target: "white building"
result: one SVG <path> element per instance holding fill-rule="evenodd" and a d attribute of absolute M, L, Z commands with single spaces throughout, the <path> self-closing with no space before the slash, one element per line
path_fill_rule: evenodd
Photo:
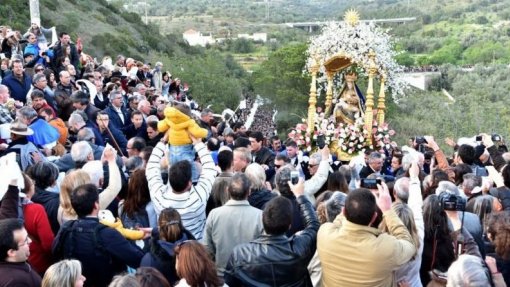
<path fill-rule="evenodd" d="M 183 33 L 183 37 L 185 41 L 187 41 L 190 46 L 194 46 L 199 45 L 203 47 L 204 47 L 208 44 L 213 44 L 215 43 L 215 39 L 213 38 L 211 34 L 207 35 L 203 35 L 198 31 L 192 30 L 194 29 L 189 29 Z"/>
<path fill-rule="evenodd" d="M 238 34 L 237 37 L 240 38 L 249 39 L 254 41 L 267 42 L 267 33 L 253 33 L 252 35 L 248 34 Z"/>

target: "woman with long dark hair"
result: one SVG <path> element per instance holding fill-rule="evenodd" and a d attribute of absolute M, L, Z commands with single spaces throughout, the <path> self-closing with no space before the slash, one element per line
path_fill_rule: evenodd
<path fill-rule="evenodd" d="M 147 180 L 146 178 L 144 169 L 138 169 L 133 171 L 129 179 L 127 195 L 125 199 L 119 204 L 119 214 L 124 227 L 133 229 L 139 227 L 151 227 L 153 228 L 157 226 L 157 215 L 152 204 Z"/>
<path fill-rule="evenodd" d="M 349 190 L 348 183 L 343 173 L 339 171 L 335 171 L 335 172 L 330 174 L 328 177 L 327 186 L 327 190 L 328 190 L 332 192 L 339 191 L 348 194 Z"/>
<path fill-rule="evenodd" d="M 468 231 L 463 226 L 462 230 L 450 230 L 448 222 L 448 217 L 441 203 L 440 196 L 433 194 L 427 197 L 424 202 L 423 215 L 425 231 L 424 244 L 420 274 L 421 281 L 424 287 L 432 280 L 441 282 L 440 274 L 447 272 L 449 267 L 456 259 L 459 253 L 475 255 L 481 257 L 478 246 Z M 458 241 L 460 234 L 463 238 L 463 244 Z M 462 249 L 457 250 L 460 246 Z"/>
<path fill-rule="evenodd" d="M 145 267 L 153 267 L 162 273 L 171 285 L 173 286 L 179 279 L 176 272 L 175 263 L 175 256 L 174 249 L 177 244 L 186 240 L 194 239 L 193 235 L 183 227 L 180 215 L 174 208 L 165 208 L 160 214 L 158 222 L 158 228 L 153 231 L 152 238 L 150 242 L 150 251 L 142 258 L 140 266 Z"/>

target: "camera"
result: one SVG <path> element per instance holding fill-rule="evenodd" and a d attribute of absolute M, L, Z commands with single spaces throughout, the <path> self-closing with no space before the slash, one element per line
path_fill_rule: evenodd
<path fill-rule="evenodd" d="M 317 137 L 317 145 L 319 149 L 323 149 L 325 146 L 325 136 L 322 134 Z"/>
<path fill-rule="evenodd" d="M 370 189 L 377 189 L 377 185 L 380 185 L 382 182 L 382 180 L 378 178 L 379 179 L 374 179 L 362 178 L 360 187 Z"/>
<path fill-rule="evenodd" d="M 491 140 L 495 142 L 498 141 L 502 141 L 502 137 L 498 134 L 492 134 L 491 139 L 493 139 Z"/>
<path fill-rule="evenodd" d="M 441 208 L 446 211 L 465 211 L 466 205 L 466 199 L 460 196 L 446 192 L 441 192 L 439 196 L 440 204 Z"/>
<path fill-rule="evenodd" d="M 291 175 L 290 173 L 291 179 L 291 183 L 293 184 L 297 184 L 299 181 L 299 172 L 297 171 L 291 171 Z"/>
<path fill-rule="evenodd" d="M 421 145 L 427 143 L 426 138 L 425 140 L 424 136 L 416 136 L 415 138 L 415 142 L 417 145 Z"/>

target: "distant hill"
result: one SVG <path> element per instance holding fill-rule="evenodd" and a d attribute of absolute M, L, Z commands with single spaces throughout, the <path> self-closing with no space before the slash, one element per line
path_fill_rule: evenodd
<path fill-rule="evenodd" d="M 291 32 L 289 28 L 284 28 L 281 24 L 287 22 L 341 20 L 346 9 L 354 8 L 360 12 L 362 19 L 417 17 L 416 22 L 403 25 L 385 25 L 398 40 L 398 49 L 408 52 L 400 58 L 402 64 L 409 65 L 449 64 L 470 65 L 478 63 L 507 63 L 510 59 L 510 0 L 334 0 L 280 0 L 274 1 L 250 0 L 147 0 L 148 15 L 160 17 L 158 23 L 164 33 L 181 34 L 185 29 L 193 28 L 206 32 L 211 32 L 219 38 L 238 33 L 267 32 L 283 41 L 306 41 L 306 34 Z M 146 7 L 131 6 L 139 2 L 134 0 L 114 0 L 120 5 L 124 4 L 142 14 Z M 293 33 L 294 39 L 283 36 L 287 33 Z"/>

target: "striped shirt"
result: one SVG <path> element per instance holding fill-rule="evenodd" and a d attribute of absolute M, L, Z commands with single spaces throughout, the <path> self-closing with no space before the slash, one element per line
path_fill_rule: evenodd
<path fill-rule="evenodd" d="M 170 185 L 164 185 L 161 175 L 160 164 L 165 152 L 166 144 L 159 142 L 154 149 L 147 164 L 146 172 L 151 198 L 158 216 L 164 208 L 172 207 L 177 210 L 181 216 L 183 226 L 192 233 L 197 240 L 201 240 L 206 220 L 206 216 L 205 211 L 207 202 L 211 192 L 213 182 L 217 173 L 215 169 L 215 165 L 209 151 L 203 143 L 199 143 L 194 146 L 202 164 L 201 174 L 198 183 L 189 190 L 191 191 L 177 194 L 173 192 Z"/>

